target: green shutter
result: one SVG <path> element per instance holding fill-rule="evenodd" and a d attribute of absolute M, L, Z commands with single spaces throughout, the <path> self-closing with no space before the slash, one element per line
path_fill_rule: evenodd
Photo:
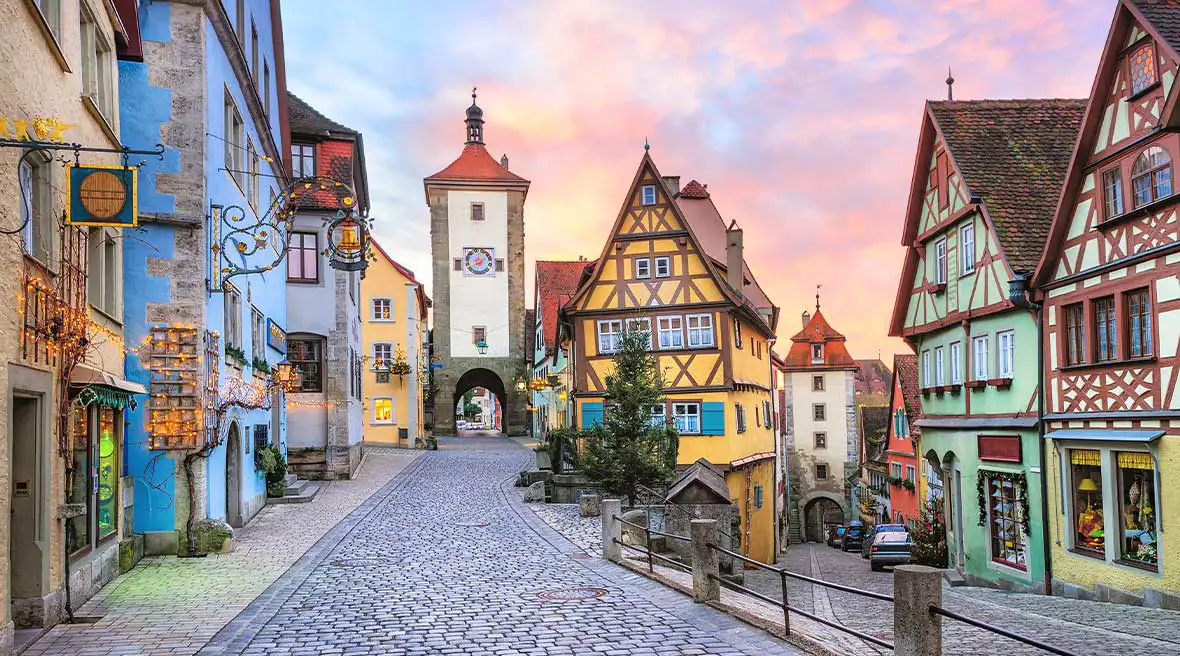
<path fill-rule="evenodd" d="M 701 404 L 701 432 L 705 435 L 722 435 L 725 433 L 724 410 L 725 404 L 722 402 L 706 402 Z"/>
<path fill-rule="evenodd" d="M 603 402 L 586 402 L 581 405 L 582 415 L 582 429 L 589 429 L 601 425 L 603 418 Z"/>

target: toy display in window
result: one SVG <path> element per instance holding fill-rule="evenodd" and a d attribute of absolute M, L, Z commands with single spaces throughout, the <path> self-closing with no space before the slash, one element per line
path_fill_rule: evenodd
<path fill-rule="evenodd" d="M 1088 476 L 1081 479 L 1077 487 L 1081 510 L 1078 515 L 1076 526 L 1076 546 L 1081 549 L 1100 552 L 1104 552 L 1105 546 L 1104 520 L 1100 480 L 1101 476 L 1096 467 L 1080 467 L 1075 464 L 1075 469 L 1094 469 L 1089 475 L 1097 477 L 1097 480 Z"/>
<path fill-rule="evenodd" d="M 1154 462 L 1150 454 L 1123 452 L 1117 455 L 1119 473 L 1122 511 L 1121 521 L 1122 531 L 1121 559 L 1154 566 L 1159 562 L 1156 540 L 1155 491 Z"/>

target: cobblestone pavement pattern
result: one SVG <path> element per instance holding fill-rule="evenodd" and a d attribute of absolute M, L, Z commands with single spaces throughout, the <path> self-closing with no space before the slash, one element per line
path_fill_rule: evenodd
<path fill-rule="evenodd" d="M 600 559 L 586 558 L 581 549 L 551 529 L 520 502 L 518 492 L 505 486 L 531 459 L 533 453 L 506 439 L 443 438 L 438 452 L 426 454 L 363 504 L 207 644 L 200 654 L 276 654 L 517 655 L 798 654 L 766 633 Z M 545 600 L 542 593 L 590 595 L 578 600 Z"/>
<path fill-rule="evenodd" d="M 94 656 L 195 654 L 207 641 L 257 597 L 326 533 L 422 453 L 396 449 L 369 449 L 354 480 L 331 482 L 312 503 L 268 506 L 244 528 L 236 531 L 233 553 L 197 559 L 169 557 L 145 558 L 134 570 L 115 579 L 78 610 L 77 615 L 103 617 L 97 624 L 57 625 L 26 649 L 24 656 L 72 655 Z"/>

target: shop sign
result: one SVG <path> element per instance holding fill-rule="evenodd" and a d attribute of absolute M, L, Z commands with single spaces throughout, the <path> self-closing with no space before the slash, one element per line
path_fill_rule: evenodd
<path fill-rule="evenodd" d="M 273 319 L 267 318 L 267 345 L 280 353 L 287 353 L 287 334 Z"/>
<path fill-rule="evenodd" d="M 1018 463 L 1022 462 L 1022 445 L 1020 436 L 979 435 L 978 440 L 979 460 Z"/>
<path fill-rule="evenodd" d="M 137 169 L 118 166 L 79 165 L 68 167 L 69 203 L 66 210 L 66 223 L 73 225 L 127 227 L 136 226 L 138 221 L 137 208 Z"/>

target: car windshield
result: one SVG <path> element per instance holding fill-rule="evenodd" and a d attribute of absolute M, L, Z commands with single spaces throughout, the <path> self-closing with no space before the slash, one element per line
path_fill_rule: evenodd
<path fill-rule="evenodd" d="M 847 529 L 847 534 L 853 536 L 859 536 L 863 534 L 864 529 L 860 526 L 852 526 Z"/>
<path fill-rule="evenodd" d="M 880 533 L 875 537 L 875 542 L 880 543 L 902 543 L 908 541 L 909 535 L 903 532 L 890 532 L 888 533 Z"/>
<path fill-rule="evenodd" d="M 897 532 L 907 532 L 906 526 L 901 524 L 884 524 L 876 527 L 876 533 Z"/>
<path fill-rule="evenodd" d="M 846 527 L 837 527 L 835 530 L 837 535 L 842 535 L 847 531 Z"/>

